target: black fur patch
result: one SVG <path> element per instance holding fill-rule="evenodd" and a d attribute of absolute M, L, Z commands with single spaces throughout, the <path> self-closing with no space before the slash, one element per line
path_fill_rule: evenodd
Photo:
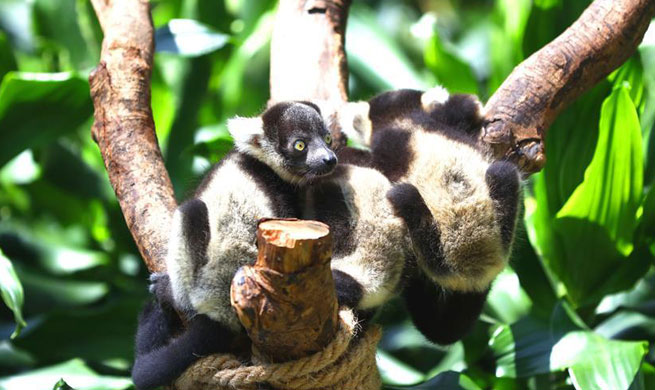
<path fill-rule="evenodd" d="M 445 275 L 451 272 L 445 264 L 445 259 L 440 238 L 440 232 L 439 227 L 428 208 L 418 190 L 415 186 L 407 183 L 403 183 L 394 186 L 388 193 L 387 197 L 394 208 L 395 213 L 404 220 L 408 228 L 409 234 L 416 253 L 423 260 L 425 265 L 435 274 Z"/>
<path fill-rule="evenodd" d="M 358 305 L 363 295 L 363 290 L 361 285 L 351 276 L 339 270 L 332 270 L 337 295 L 337 299 L 339 306 L 344 306 L 350 308 L 357 308 Z"/>
<path fill-rule="evenodd" d="M 397 181 L 406 174 L 414 157 L 414 152 L 410 149 L 409 144 L 411 136 L 411 132 L 390 128 L 378 130 L 374 133 L 371 147 L 373 159 L 373 167 L 379 170 L 392 182 Z"/>
<path fill-rule="evenodd" d="M 137 388 L 142 390 L 149 389 L 169 384 L 178 377 L 194 362 L 200 357 L 219 352 L 227 352 L 231 343 L 236 336 L 216 322 L 203 315 L 196 315 L 188 324 L 186 329 L 177 337 L 167 339 L 168 343 L 164 347 L 160 344 L 144 353 L 137 353 L 132 371 L 132 378 Z M 143 328 L 143 321 L 141 321 L 137 333 L 137 346 L 141 336 L 145 342 L 147 329 Z"/>
<path fill-rule="evenodd" d="M 464 133 L 472 137 L 476 137 L 481 129 L 482 125 L 482 120 L 476 98 L 472 95 L 459 94 L 461 95 L 452 95 L 446 102 L 430 112 L 430 117 L 436 121 L 439 127 L 448 127 L 456 129 L 456 131 Z"/>
<path fill-rule="evenodd" d="M 514 232 L 518 207 L 520 186 L 518 172 L 515 165 L 506 161 L 496 161 L 488 167 L 485 177 L 490 193 L 490 197 L 494 200 L 495 210 L 499 221 L 503 246 L 505 250 L 509 249 Z"/>
<path fill-rule="evenodd" d="M 422 91 L 406 89 L 401 89 L 380 94 L 369 100 L 369 116 L 374 130 L 378 128 L 386 126 L 395 120 L 403 118 L 409 113 L 416 110 L 421 110 L 422 107 L 421 102 Z"/>
<path fill-rule="evenodd" d="M 418 275 L 409 280 L 404 290 L 403 295 L 407 308 L 417 329 L 432 342 L 440 344 L 450 344 L 459 340 L 469 332 L 478 318 L 484 305 L 488 291 L 479 293 L 475 292 L 466 293 L 446 290 L 422 276 Z"/>
<path fill-rule="evenodd" d="M 352 199 L 346 199 L 341 186 L 330 181 L 319 182 L 312 186 L 313 202 L 314 209 L 312 214 L 316 220 L 323 222 L 330 226 L 330 230 L 333 236 L 333 256 L 337 256 L 342 257 L 353 253 L 356 248 L 356 243 L 352 234 L 353 226 L 356 222 L 354 219 L 357 214 L 357 210 L 352 212 L 348 207 L 349 202 L 351 209 L 355 207 Z M 345 167 L 343 166 L 337 168 L 335 175 L 345 174 Z"/>
<path fill-rule="evenodd" d="M 271 201 L 275 217 L 282 218 L 296 218 L 300 217 L 300 204 L 296 187 L 282 180 L 270 167 L 251 156 L 240 153 L 238 161 L 239 166 L 250 176 Z"/>
<path fill-rule="evenodd" d="M 208 211 L 206 204 L 200 199 L 193 198 L 188 200 L 179 206 L 178 210 L 181 214 L 182 218 L 182 230 L 186 241 L 192 252 L 191 259 L 195 275 L 208 261 L 207 252 L 207 248 L 210 238 Z"/>

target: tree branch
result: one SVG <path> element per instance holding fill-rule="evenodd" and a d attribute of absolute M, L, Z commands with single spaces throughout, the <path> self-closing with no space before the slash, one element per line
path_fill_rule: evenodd
<path fill-rule="evenodd" d="M 145 0 L 91 0 L 104 33 L 100 63 L 89 78 L 95 111 L 92 133 L 94 139 L 98 144 L 113 188 L 119 202 L 128 227 L 150 272 L 164 270 L 168 229 L 176 203 L 170 179 L 165 168 L 157 140 L 150 103 L 150 79 L 153 60 L 154 41 L 149 2 Z"/>
<path fill-rule="evenodd" d="M 506 157 L 518 163 L 523 172 L 530 173 L 540 170 L 545 163 L 544 142 L 547 130 L 560 112 L 579 96 L 601 80 L 625 61 L 635 51 L 655 13 L 655 0 L 595 0 L 583 13 L 577 21 L 557 38 L 517 66 L 486 104 L 488 124 L 484 130 L 481 140 L 488 143 L 498 158 Z"/>
<path fill-rule="evenodd" d="M 322 108 L 329 110 L 328 114 L 347 100 L 347 90 L 348 72 L 344 45 L 345 30 L 350 0 L 280 0 L 271 43 L 271 63 L 270 80 L 271 102 L 277 102 L 287 100 L 309 100 L 322 102 Z"/>

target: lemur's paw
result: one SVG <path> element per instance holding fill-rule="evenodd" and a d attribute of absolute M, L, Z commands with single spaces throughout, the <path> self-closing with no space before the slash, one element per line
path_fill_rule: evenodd
<path fill-rule="evenodd" d="M 173 306 L 174 302 L 171 285 L 170 278 L 168 274 L 163 272 L 155 272 L 150 275 L 149 280 L 150 280 L 149 291 L 156 296 L 157 300 L 162 306 L 167 305 Z"/>

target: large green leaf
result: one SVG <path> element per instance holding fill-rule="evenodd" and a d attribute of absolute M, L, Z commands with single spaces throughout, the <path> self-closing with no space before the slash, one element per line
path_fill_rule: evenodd
<path fill-rule="evenodd" d="M 578 331 L 566 335 L 554 345 L 550 358 L 550 364 L 553 369 L 568 369 L 574 386 L 579 390 L 603 390 L 607 389 L 620 390 L 627 390 L 633 381 L 641 365 L 643 358 L 648 350 L 648 342 L 633 342 L 608 340 L 592 332 Z"/>
<path fill-rule="evenodd" d="M 557 219 L 578 218 L 593 222 L 606 229 L 620 253 L 627 256 L 633 249 L 632 239 L 636 224 L 636 214 L 642 194 L 643 180 L 642 145 L 640 124 L 634 104 L 626 87 L 620 85 L 603 104 L 599 128 L 599 136 L 594 157 L 586 171 L 584 180 L 557 214 Z"/>
<path fill-rule="evenodd" d="M 22 374 L 0 378 L 0 388 L 4 390 L 47 389 L 52 389 L 62 379 L 73 388 L 77 390 L 119 390 L 126 389 L 132 385 L 131 381 L 128 377 L 104 376 L 99 375 L 88 367 L 81 359 L 74 359 L 66 362 L 52 366 L 31 371 Z"/>
<path fill-rule="evenodd" d="M 92 107 L 88 82 L 79 76 L 70 73 L 48 74 L 37 74 L 10 72 L 5 77 L 0 88 L 0 166 L 25 149 L 43 145 L 62 135 L 73 131 L 88 119 L 92 112 Z"/>
<path fill-rule="evenodd" d="M 22 315 L 22 309 L 24 296 L 23 292 L 23 288 L 10 260 L 0 251 L 0 291 L 3 300 L 9 309 L 13 312 L 16 325 L 15 329 L 11 337 L 15 338 L 26 325 Z"/>
<path fill-rule="evenodd" d="M 596 303 L 604 295 L 630 287 L 646 271 L 648 259 L 641 247 L 634 251 L 634 236 L 643 188 L 643 171 L 641 133 L 636 110 L 628 86 L 622 83 L 616 87 L 602 105 L 597 142 L 594 147 L 593 156 L 581 179 L 574 178 L 571 172 L 580 172 L 580 160 L 571 155 L 579 150 L 575 145 L 583 145 L 585 133 L 570 135 L 558 130 L 548 139 L 549 166 L 534 179 L 535 202 L 530 203 L 530 198 L 526 199 L 527 208 L 526 219 L 530 239 L 541 256 L 552 279 L 562 282 L 563 289 L 558 293 L 567 293 L 577 305 Z M 571 177 L 566 182 L 563 177 Z M 579 184 L 572 186 L 579 179 Z"/>

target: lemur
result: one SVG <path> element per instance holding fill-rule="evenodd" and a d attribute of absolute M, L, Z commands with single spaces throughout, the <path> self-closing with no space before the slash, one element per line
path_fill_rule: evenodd
<path fill-rule="evenodd" d="M 137 331 L 135 362 L 131 376 L 139 389 L 147 389 L 170 383 L 200 356 L 229 350 L 231 343 L 243 330 L 230 304 L 230 286 L 232 278 L 239 267 L 254 262 L 257 255 L 255 240 L 257 221 L 265 217 L 291 218 L 301 216 L 300 189 L 315 180 L 332 172 L 337 164 L 337 158 L 331 147 L 332 140 L 317 106 L 307 102 L 285 102 L 273 105 L 260 116 L 253 118 L 236 118 L 228 121 L 228 129 L 235 141 L 235 148 L 210 170 L 192 197 L 177 208 L 173 217 L 166 261 L 167 274 L 153 274 L 151 287 L 159 302 L 149 304 L 142 313 Z M 190 320 L 184 330 L 174 311 L 182 312 Z"/>
<path fill-rule="evenodd" d="M 408 279 L 403 290 L 404 300 L 416 327 L 430 340 L 442 344 L 456 341 L 468 331 L 480 314 L 492 281 L 506 264 L 512 243 L 520 195 L 520 178 L 516 165 L 505 161 L 494 161 L 486 147 L 478 142 L 483 123 L 482 104 L 472 95 L 449 95 L 445 89 L 437 87 L 427 91 L 400 90 L 383 93 L 366 102 L 349 103 L 337 113 L 337 121 L 350 138 L 370 148 L 370 152 L 346 148 L 337 154 L 342 162 L 372 167 L 382 172 L 394 185 L 387 195 L 396 215 L 404 219 L 412 244 L 416 267 L 408 267 Z"/>

